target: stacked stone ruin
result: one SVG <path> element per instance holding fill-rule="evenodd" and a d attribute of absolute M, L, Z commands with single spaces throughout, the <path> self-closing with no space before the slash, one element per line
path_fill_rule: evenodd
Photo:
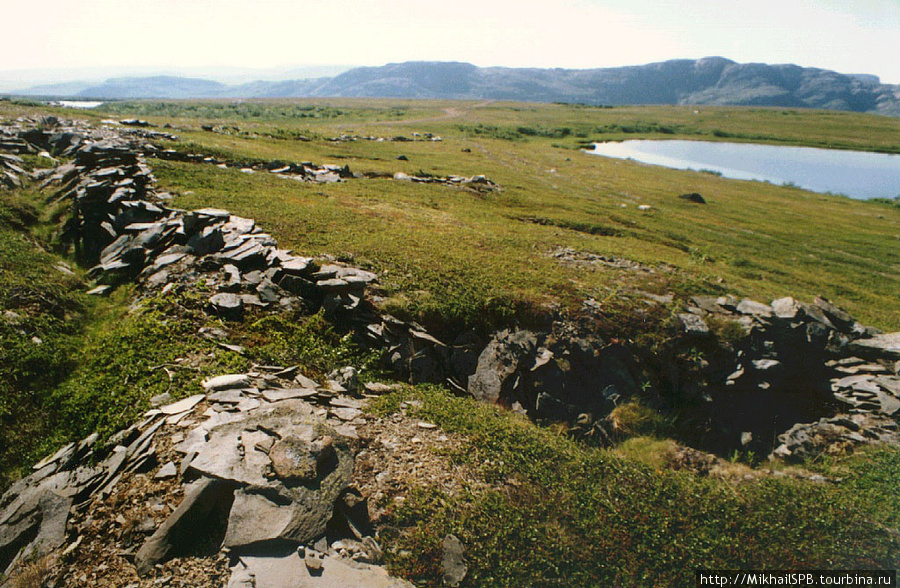
<path fill-rule="evenodd" d="M 818 298 L 810 305 L 788 297 L 773 300 L 770 305 L 728 297 L 694 297 L 684 313 L 679 315 L 686 333 L 699 337 L 708 336 L 710 320 L 727 321 L 739 324 L 744 334 L 734 345 L 733 364 L 707 367 L 709 403 L 708 411 L 732 439 L 746 447 L 760 449 L 774 448 L 774 456 L 795 460 L 862 444 L 900 442 L 900 378 L 898 374 L 900 355 L 900 337 L 863 326 L 850 315 L 826 299 Z"/>

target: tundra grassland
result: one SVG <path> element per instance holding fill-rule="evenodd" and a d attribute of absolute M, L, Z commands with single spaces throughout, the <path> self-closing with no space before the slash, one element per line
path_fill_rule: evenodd
<path fill-rule="evenodd" d="M 804 110 L 673 107 L 600 108 L 574 105 L 382 100 L 112 102 L 95 111 L 73 111 L 0 101 L 0 117 L 46 114 L 95 120 L 139 117 L 180 138 L 159 146 L 251 164 L 270 160 L 348 165 L 353 172 L 380 175 L 332 184 L 302 183 L 263 172 L 151 159 L 160 187 L 174 193 L 174 207 L 214 206 L 248 217 L 300 255 L 334 255 L 379 272 L 378 301 L 384 310 L 423 321 L 440 336 L 543 321 L 548 314 L 575 311 L 584 298 L 594 298 L 607 309 L 609 335 L 638 340 L 663 339 L 666 325 L 646 319 L 641 292 L 674 295 L 676 306 L 692 294 L 733 294 L 765 301 L 777 296 L 827 297 L 866 323 L 887 330 L 900 330 L 900 208 L 890 202 L 872 202 L 601 158 L 580 151 L 589 141 L 634 138 L 738 140 L 900 152 L 900 119 Z M 670 467 L 665 427 L 635 427 L 634 436 L 613 448 L 594 447 L 495 407 L 484 406 L 433 385 L 403 388 L 372 403 L 371 412 L 387 417 L 407 405 L 412 417 L 432 422 L 465 441 L 444 457 L 474 478 L 454 495 L 437 486 L 403 486 L 405 501 L 386 496 L 380 537 L 390 569 L 424 586 L 441 586 L 441 540 L 452 532 L 464 542 L 469 570 L 464 586 L 692 586 L 695 568 L 897 568 L 900 563 L 900 452 L 887 449 L 800 464 L 839 483 L 814 483 L 781 464 L 734 464 L 729 476 L 705 477 Z M 169 392 L 174 399 L 196 393 L 205 375 L 248 369 L 252 363 L 295 365 L 314 378 L 347 363 L 364 367 L 363 380 L 381 377 L 371 360 L 318 315 L 253 316 L 232 331 L 248 353 L 242 357 L 196 334 L 199 325 L 219 325 L 202 312 L 204 292 L 154 297 L 132 309 L 133 290 L 122 285 L 106 300 L 83 294 L 92 283 L 53 237 L 64 212 L 34 187 L 0 193 L 0 311 L 11 311 L 0 325 L 0 487 L 60 444 L 97 430 L 106 435 L 137 418 L 155 394 Z M 390 179 L 396 171 L 412 175 L 485 175 L 500 186 L 500 191 L 482 191 Z M 565 264 L 552 254 L 564 247 L 621 264 Z M 692 191 L 704 195 L 707 205 L 677 198 Z M 30 169 L 44 164 L 35 156 L 26 160 Z"/>
<path fill-rule="evenodd" d="M 888 330 L 900 328 L 896 294 L 900 289 L 900 208 L 884 202 L 865 202 L 759 182 L 735 181 L 700 172 L 672 170 L 590 155 L 579 149 L 586 141 L 660 137 L 731 140 L 744 135 L 784 144 L 848 147 L 891 152 L 900 150 L 900 121 L 891 118 L 820 111 L 694 107 L 596 107 L 527 104 L 336 100 L 325 102 L 111 103 L 115 115 L 144 116 L 158 125 L 168 123 L 182 140 L 169 147 L 208 153 L 236 161 L 282 160 L 349 165 L 353 172 L 388 174 L 484 175 L 501 185 L 501 191 L 481 193 L 382 178 L 327 185 L 300 184 L 271 176 L 187 164 L 157 163 L 160 182 L 180 196 L 174 202 L 182 207 L 221 206 L 257 219 L 281 241 L 304 253 L 348 253 L 382 273 L 386 297 L 415 316 L 491 324 L 525 316 L 548 303 L 608 297 L 611 292 L 639 288 L 682 295 L 695 292 L 728 293 L 764 300 L 788 294 L 805 300 L 822 295 L 843 306 L 864 322 Z M 657 270 L 652 273 L 563 265 L 548 254 L 560 248 L 631 260 Z M 328 141 L 341 136 L 420 139 L 415 141 Z M 708 202 L 702 206 L 676 197 L 695 191 Z M 294 111 L 311 113 L 307 118 L 289 118 Z M 442 141 L 422 140 L 428 132 Z M 152 118 L 160 110 L 169 118 Z"/>

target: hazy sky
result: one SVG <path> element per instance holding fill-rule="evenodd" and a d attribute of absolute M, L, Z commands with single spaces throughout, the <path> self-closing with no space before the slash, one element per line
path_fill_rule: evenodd
<path fill-rule="evenodd" d="M 390 62 L 413 60 L 467 61 L 479 65 L 585 68 L 640 64 L 675 58 L 720 55 L 742 62 L 794 63 L 852 73 L 873 73 L 890 83 L 900 83 L 900 0 L 276 0 L 6 0 L 0 46 L 0 70 L 102 66 L 217 66 L 268 67 L 301 64 L 381 65 Z"/>

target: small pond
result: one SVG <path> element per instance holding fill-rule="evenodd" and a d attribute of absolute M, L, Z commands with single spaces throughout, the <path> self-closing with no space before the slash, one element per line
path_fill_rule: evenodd
<path fill-rule="evenodd" d="M 900 196 L 900 155 L 838 150 L 739 143 L 674 140 L 629 140 L 621 142 L 596 143 L 588 153 L 674 168 L 714 172 L 728 178 L 765 181 L 775 184 L 791 184 L 815 192 L 842 194 L 859 199 L 876 198 L 894 198 Z"/>

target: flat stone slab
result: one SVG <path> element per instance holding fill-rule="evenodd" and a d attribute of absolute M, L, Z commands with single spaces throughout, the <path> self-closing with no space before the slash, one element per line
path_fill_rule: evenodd
<path fill-rule="evenodd" d="M 252 576 L 255 581 L 254 588 L 283 588 L 287 586 L 294 588 L 413 588 L 413 584 L 390 576 L 384 568 L 353 562 L 352 564 L 326 555 L 321 561 L 321 569 L 312 573 L 296 551 L 280 556 L 241 556 L 239 564 L 232 570 L 232 580 L 228 587 L 239 588 L 247 585 L 237 583 L 238 578 Z"/>
<path fill-rule="evenodd" d="M 851 352 L 868 357 L 875 357 L 893 359 L 900 359 L 900 332 L 876 335 L 866 339 L 858 339 L 850 343 L 850 348 Z"/>
<path fill-rule="evenodd" d="M 309 398 L 317 394 L 316 390 L 309 388 L 292 388 L 290 389 L 270 389 L 262 391 L 263 398 L 269 402 L 278 402 L 283 400 Z"/>
<path fill-rule="evenodd" d="M 169 415 L 173 415 L 186 412 L 194 408 L 198 404 L 205 399 L 205 394 L 197 394 L 168 405 L 160 407 L 159 409 L 162 414 Z"/>
<path fill-rule="evenodd" d="M 768 305 L 748 299 L 743 299 L 737 306 L 737 312 L 743 314 L 764 317 L 771 317 L 774 313 L 773 309 Z"/>

